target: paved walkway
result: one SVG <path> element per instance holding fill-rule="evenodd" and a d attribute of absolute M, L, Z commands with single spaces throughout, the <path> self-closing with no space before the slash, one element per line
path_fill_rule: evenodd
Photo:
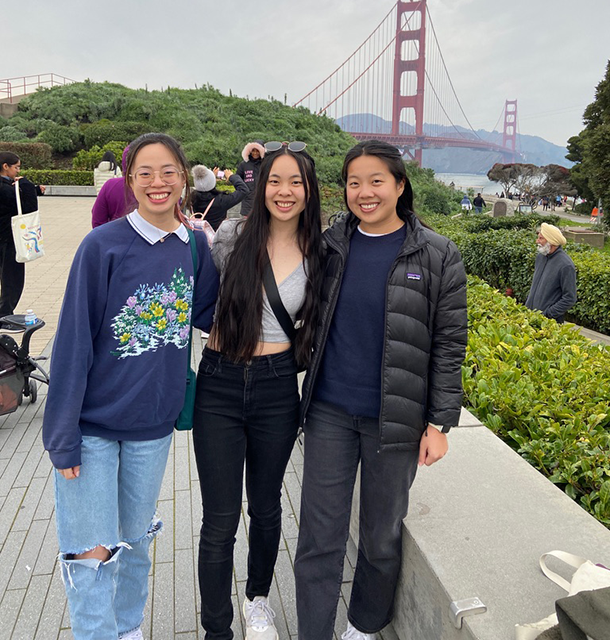
<path fill-rule="evenodd" d="M 15 413 L 0 417 L 0 640 L 67 640 L 72 637 L 63 588 L 56 559 L 58 553 L 55 530 L 51 465 L 41 443 L 41 428 L 47 388 L 41 388 L 38 402 L 32 406 L 27 400 Z M 196 554 L 201 511 L 197 472 L 190 433 L 177 433 L 172 447 L 159 501 L 159 510 L 165 525 L 164 533 L 156 539 L 152 552 L 154 561 L 149 581 L 150 593 L 143 627 L 146 640 L 191 640 L 204 639 L 197 617 L 200 608 L 196 585 Z M 70 264 L 77 246 L 90 228 L 90 210 L 94 199 L 51 197 L 40 199 L 46 257 L 26 266 L 26 289 L 16 313 L 31 307 L 48 324 L 34 335 L 31 353 L 50 353 L 50 341 L 55 331 Z M 281 640 L 295 639 L 297 634 L 294 590 L 293 565 L 298 529 L 302 459 L 301 447 L 296 445 L 285 477 L 283 497 L 283 532 L 271 597 Z M 246 534 L 247 506 L 244 501 L 242 522 L 237 537 L 233 591 L 234 608 L 239 612 L 245 589 L 247 550 Z M 346 599 L 350 593 L 351 565 L 346 561 L 345 582 L 337 620 L 337 639 L 346 627 Z M 239 613 L 234 624 L 236 640 L 244 639 Z M 196 359 L 202 351 L 201 338 L 197 335 L 193 351 Z"/>

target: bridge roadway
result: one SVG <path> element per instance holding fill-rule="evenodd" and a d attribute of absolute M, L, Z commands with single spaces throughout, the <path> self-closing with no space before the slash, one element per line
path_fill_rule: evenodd
<path fill-rule="evenodd" d="M 0 640 L 67 640 L 72 637 L 64 592 L 56 559 L 58 551 L 55 530 L 51 465 L 41 443 L 41 429 L 47 388 L 40 388 L 38 403 L 31 406 L 27 400 L 16 412 L 0 418 Z M 173 443 L 159 501 L 159 512 L 165 524 L 164 533 L 156 539 L 152 550 L 154 561 L 149 580 L 150 592 L 143 628 L 146 640 L 204 640 L 198 617 L 200 607 L 196 584 L 196 562 L 201 509 L 197 472 L 190 433 L 177 433 Z M 92 198 L 47 197 L 39 199 L 45 238 L 45 257 L 26 266 L 26 288 L 16 313 L 31 307 L 48 324 L 34 335 L 31 352 L 49 355 L 70 265 L 76 248 L 89 229 Z M 302 461 L 301 445 L 296 445 L 284 480 L 282 536 L 271 599 L 281 640 L 297 640 L 293 566 L 298 531 Z M 245 589 L 247 550 L 246 532 L 247 504 L 244 500 L 242 518 L 237 537 L 232 599 L 237 613 L 234 624 L 235 639 L 243 640 L 243 629 L 239 612 Z M 346 608 L 353 572 L 351 564 L 347 562 L 337 621 L 337 639 L 345 629 Z M 194 340 L 194 361 L 199 360 L 203 342 L 199 335 Z"/>
<path fill-rule="evenodd" d="M 373 139 L 382 141 L 397 147 L 407 147 L 410 149 L 433 149 L 449 147 L 455 147 L 476 149 L 488 151 L 494 151 L 502 154 L 507 158 L 507 162 L 512 161 L 519 154 L 512 150 L 502 146 L 479 139 L 459 136 L 451 137 L 418 136 L 414 135 L 383 133 L 367 133 L 349 132 L 357 140 L 364 141 Z"/>

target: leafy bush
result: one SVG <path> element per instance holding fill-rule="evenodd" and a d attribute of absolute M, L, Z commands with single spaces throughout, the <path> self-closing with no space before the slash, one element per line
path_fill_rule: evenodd
<path fill-rule="evenodd" d="M 517 216 L 492 220 L 483 218 L 479 219 L 466 218 L 457 220 L 436 216 L 427 216 L 426 221 L 437 231 L 455 241 L 461 253 L 467 272 L 482 278 L 490 285 L 501 290 L 511 288 L 517 300 L 524 303 L 531 287 L 536 253 L 534 229 L 540 221 L 559 222 L 558 217 Z M 610 255 L 593 249 L 588 245 L 569 242 L 565 249 L 574 262 L 577 272 L 577 303 L 568 313 L 569 320 L 602 333 L 610 333 Z"/>
<path fill-rule="evenodd" d="M 9 151 L 18 155 L 21 160 L 22 168 L 41 168 L 48 167 L 52 161 L 51 147 L 47 144 L 39 143 L 5 142 L 0 142 L 0 151 Z"/>
<path fill-rule="evenodd" d="M 128 143 L 124 142 L 112 141 L 101 147 L 94 145 L 90 150 L 82 150 L 77 153 L 73 160 L 72 165 L 75 170 L 86 170 L 93 171 L 99 164 L 103 156 L 106 151 L 112 151 L 120 166 L 123 152 Z"/>
<path fill-rule="evenodd" d="M 14 126 L 5 126 L 0 129 L 0 142 L 20 142 L 27 141 L 27 134 L 23 131 L 21 131 Z"/>
<path fill-rule="evenodd" d="M 76 149 L 80 141 L 80 135 L 78 131 L 75 127 L 69 127 L 51 123 L 46 126 L 39 134 L 37 138 L 40 141 L 50 145 L 54 152 L 59 153 L 65 153 L 70 152 Z"/>
<path fill-rule="evenodd" d="M 558 324 L 539 313 L 530 311 L 494 290 L 479 279 L 470 277 L 468 285 L 468 302 L 469 338 L 463 373 L 465 403 L 479 419 L 516 450 L 529 462 L 603 523 L 610 526 L 610 399 L 607 393 L 610 382 L 610 348 L 597 346 L 568 326 Z"/>
<path fill-rule="evenodd" d="M 26 170 L 21 172 L 22 175 L 35 184 L 69 186 L 73 185 L 80 186 L 93 186 L 93 171 L 87 171 L 45 170 L 35 170 Z"/>
<path fill-rule="evenodd" d="M 40 135 L 44 138 L 50 136 L 51 125 L 77 130 L 81 138 L 73 149 L 99 147 L 116 140 L 130 141 L 142 133 L 154 130 L 169 133 L 183 143 L 190 163 L 203 163 L 209 166 L 236 167 L 241 160 L 241 150 L 246 143 L 255 139 L 272 140 L 304 140 L 319 166 L 322 181 L 337 183 L 344 154 L 356 141 L 340 129 L 331 118 L 312 114 L 303 107 L 294 109 L 276 100 L 253 100 L 223 95 L 211 86 L 187 90 L 169 88 L 163 91 L 134 90 L 116 84 L 85 81 L 40 91 L 23 99 L 19 104 L 19 110 L 8 122 L 16 121 L 18 130 L 26 132 L 28 136 Z M 56 150 L 62 142 L 67 147 L 67 139 L 50 140 Z"/>
<path fill-rule="evenodd" d="M 136 138 L 141 134 L 153 131 L 148 123 L 138 122 L 114 122 L 107 120 L 101 120 L 94 123 L 81 125 L 80 129 L 83 136 L 84 142 L 86 148 L 91 148 L 95 146 L 101 147 L 110 142 L 121 140 L 131 141 Z"/>

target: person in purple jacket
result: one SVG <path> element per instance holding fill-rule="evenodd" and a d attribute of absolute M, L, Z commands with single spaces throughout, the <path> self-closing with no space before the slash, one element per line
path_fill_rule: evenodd
<path fill-rule="evenodd" d="M 137 201 L 130 187 L 125 185 L 125 177 L 120 177 L 107 180 L 102 186 L 93 206 L 92 213 L 92 227 L 94 228 L 124 216 L 138 206 Z M 126 159 L 129 148 L 129 144 L 123 151 L 122 162 L 123 175 L 125 175 L 126 165 Z"/>
<path fill-rule="evenodd" d="M 62 576 L 67 593 L 73 635 L 76 640 L 142 640 L 140 627 L 148 592 L 149 546 L 163 526 L 156 514 L 156 506 L 176 420 L 185 400 L 189 337 L 192 325 L 209 332 L 218 290 L 218 277 L 204 234 L 188 230 L 178 204 L 184 187 L 188 197 L 187 161 L 177 142 L 165 134 L 149 133 L 137 138 L 131 145 L 126 160 L 126 179 L 137 201 L 137 210 L 90 232 L 79 246 L 71 269 L 54 345 L 49 392 L 43 422 L 43 441 L 55 470 L 55 504 Z M 191 242 L 195 245 L 198 266 L 195 270 Z"/>

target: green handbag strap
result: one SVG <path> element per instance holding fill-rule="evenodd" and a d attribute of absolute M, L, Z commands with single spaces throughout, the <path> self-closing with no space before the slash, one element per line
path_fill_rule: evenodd
<path fill-rule="evenodd" d="M 189 242 L 193 265 L 193 293 L 191 305 L 191 316 L 189 337 L 188 346 L 187 375 L 191 365 L 191 356 L 192 334 L 193 304 L 194 306 L 194 290 L 198 267 L 198 256 L 194 232 L 190 228 L 186 227 L 189 238 Z"/>

